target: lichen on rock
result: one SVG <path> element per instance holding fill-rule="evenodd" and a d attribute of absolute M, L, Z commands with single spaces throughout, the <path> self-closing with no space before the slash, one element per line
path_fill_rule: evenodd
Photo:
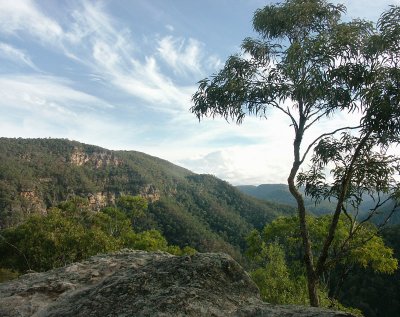
<path fill-rule="evenodd" d="M 167 253 L 124 250 L 118 253 L 95 256 L 86 261 L 42 273 L 27 274 L 16 280 L 0 284 L 0 317 L 29 316 L 49 317 L 54 316 L 165 316 L 239 316 L 245 317 L 256 316 L 314 316 L 329 317 L 352 316 L 348 314 L 308 307 L 292 306 L 275 306 L 264 303 L 260 300 L 258 289 L 241 266 L 229 256 L 224 254 L 208 253 L 189 256 L 173 256 Z"/>

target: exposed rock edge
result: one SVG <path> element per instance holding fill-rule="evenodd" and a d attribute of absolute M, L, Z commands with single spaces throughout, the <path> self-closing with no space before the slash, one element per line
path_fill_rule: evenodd
<path fill-rule="evenodd" d="M 46 272 L 25 274 L 16 280 L 0 284 L 0 316 L 8 317 L 21 316 L 82 316 L 86 317 L 97 316 L 247 316 L 272 316 L 276 317 L 301 316 L 342 317 L 353 315 L 327 310 L 296 306 L 276 306 L 263 303 L 260 299 L 258 289 L 241 266 L 226 254 L 206 253 L 180 257 L 161 252 L 149 252 L 124 250 L 118 253 L 95 256 L 81 263 L 76 263 Z"/>

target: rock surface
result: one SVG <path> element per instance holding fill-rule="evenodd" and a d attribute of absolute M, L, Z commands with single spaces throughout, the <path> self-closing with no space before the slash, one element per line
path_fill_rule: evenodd
<path fill-rule="evenodd" d="M 23 316 L 83 316 L 87 317 L 110 316 L 239 316 L 247 317 L 268 316 L 279 317 L 300 316 L 343 317 L 352 315 L 333 311 L 295 306 L 276 306 L 265 304 L 260 300 L 258 290 L 241 266 L 226 254 L 199 254 L 179 257 L 160 252 L 149 253 L 142 251 L 125 251 L 119 253 L 95 256 L 86 261 L 42 273 L 27 274 L 16 280 L 0 284 L 0 316 L 6 317 Z"/>

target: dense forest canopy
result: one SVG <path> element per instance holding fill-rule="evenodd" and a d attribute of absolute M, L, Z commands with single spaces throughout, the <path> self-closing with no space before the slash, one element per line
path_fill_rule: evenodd
<path fill-rule="evenodd" d="M 0 267 L 22 272 L 30 270 L 43 271 L 81 261 L 99 253 L 107 253 L 127 248 L 151 251 L 161 250 L 175 254 L 192 253 L 196 251 L 188 246 L 182 250 L 176 246 L 169 246 L 166 240 L 159 231 L 153 229 L 137 232 L 131 222 L 138 214 L 147 212 L 147 203 L 143 197 L 123 196 L 118 200 L 117 206 L 122 206 L 126 208 L 107 207 L 95 213 L 90 209 L 88 200 L 81 197 L 75 197 L 48 210 L 46 215 L 33 215 L 28 217 L 25 222 L 15 227 L 6 229 L 1 231 L 0 250 L 2 256 L 0 260 Z M 136 202 L 127 208 L 126 201 Z"/>
<path fill-rule="evenodd" d="M 4 228 L 20 224 L 31 214 L 44 214 L 52 207 L 56 207 L 62 202 L 77 196 L 87 199 L 92 210 L 99 211 L 108 206 L 116 206 L 123 210 L 135 201 L 119 199 L 125 195 L 146 197 L 148 206 L 146 214 L 139 212 L 132 222 L 135 228 L 142 230 L 156 229 L 161 231 L 170 243 L 182 247 L 189 245 L 201 251 L 221 251 L 229 253 L 238 259 L 242 258 L 241 253 L 246 247 L 245 237 L 254 227 L 259 229 L 278 215 L 293 213 L 292 207 L 256 200 L 242 194 L 232 186 L 210 175 L 198 175 L 168 162 L 142 153 L 131 151 L 111 151 L 97 147 L 67 140 L 47 139 L 14 139 L 0 138 L 0 226 Z"/>

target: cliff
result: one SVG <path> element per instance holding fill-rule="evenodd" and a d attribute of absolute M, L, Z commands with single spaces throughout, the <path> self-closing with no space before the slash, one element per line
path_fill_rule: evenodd
<path fill-rule="evenodd" d="M 250 316 L 274 316 L 286 317 L 293 316 L 350 317 L 351 315 L 343 313 L 307 307 L 289 306 L 274 306 L 264 303 L 260 300 L 257 288 L 242 268 L 229 256 L 224 254 L 208 253 L 179 257 L 160 252 L 152 253 L 127 250 L 119 253 L 95 256 L 86 261 L 42 273 L 31 273 L 23 276 L 16 280 L 0 284 L 0 316 L 8 317 L 21 316 L 86 316 Z"/>
<path fill-rule="evenodd" d="M 189 245 L 202 252 L 226 252 L 238 258 L 246 246 L 245 238 L 253 228 L 261 229 L 265 224 L 278 216 L 293 213 L 293 208 L 256 200 L 241 193 L 231 185 L 210 175 L 199 175 L 162 159 L 134 151 L 113 151 L 95 146 L 62 139 L 18 139 L 0 138 L 0 230 L 22 224 L 31 214 L 45 214 L 49 208 L 77 196 L 86 200 L 95 212 L 109 206 L 114 206 L 119 197 L 126 195 L 140 195 L 148 200 L 149 208 L 143 217 L 135 223 L 135 230 L 139 232 L 155 228 L 163 233 L 169 243 L 183 247 Z"/>

